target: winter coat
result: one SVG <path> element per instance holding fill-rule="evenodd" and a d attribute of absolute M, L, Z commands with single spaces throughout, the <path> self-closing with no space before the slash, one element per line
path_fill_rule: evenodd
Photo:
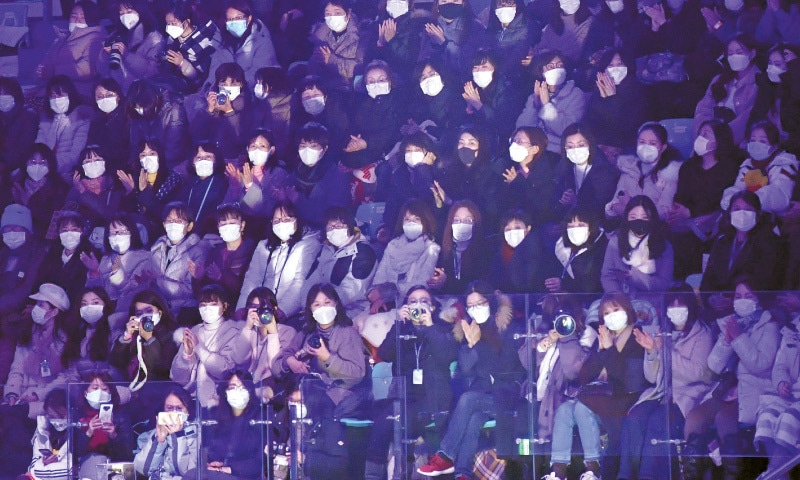
<path fill-rule="evenodd" d="M 555 186 L 553 190 L 553 196 L 550 203 L 550 208 L 557 218 L 562 218 L 572 206 L 568 205 L 563 205 L 559 202 L 565 191 L 570 189 L 577 193 L 577 206 L 579 210 L 588 209 L 602 216 L 604 211 L 604 205 L 611 200 L 616 192 L 616 186 L 619 175 L 617 168 L 608 162 L 601 153 L 593 152 L 590 167 L 583 180 L 580 189 L 576 188 L 575 174 L 576 170 L 575 164 L 563 157 L 555 171 Z"/>
<path fill-rule="evenodd" d="M 22 311 L 29 300 L 28 296 L 34 292 L 33 288 L 36 283 L 39 270 L 45 256 L 47 247 L 31 238 L 27 238 L 24 245 L 13 250 L 4 245 L 0 249 L 0 268 L 4 270 L 0 275 L 0 323 L 6 329 L 11 319 Z"/>
<path fill-rule="evenodd" d="M 405 81 L 411 80 L 412 74 L 420 53 L 422 35 L 424 28 L 423 22 L 431 20 L 427 13 L 414 9 L 393 19 L 396 23 L 396 35 L 383 46 L 377 46 L 375 54 L 376 58 L 382 59 L 392 66 L 393 70 Z M 391 18 L 387 15 L 381 15 L 373 25 L 374 34 L 377 39 L 378 28 L 386 19 Z"/>
<path fill-rule="evenodd" d="M 367 147 L 362 150 L 344 154 L 342 162 L 349 167 L 358 168 L 383 160 L 385 155 L 391 151 L 400 139 L 400 125 L 408 118 L 405 114 L 407 100 L 399 88 L 393 87 L 389 94 L 376 96 L 375 100 L 365 93 L 354 94 L 351 100 L 351 106 L 349 116 L 349 135 L 359 136 L 367 142 Z"/>
<path fill-rule="evenodd" d="M 247 215 L 263 218 L 269 217 L 273 211 L 276 201 L 273 195 L 273 191 L 283 190 L 287 183 L 289 175 L 282 163 L 271 168 L 265 165 L 264 175 L 261 181 L 254 177 L 252 185 L 248 188 L 238 182 L 229 181 L 229 186 L 223 203 L 239 203 L 241 210 Z"/>
<path fill-rule="evenodd" d="M 760 395 L 757 422 L 754 442 L 758 443 L 767 440 L 771 440 L 789 449 L 794 448 L 798 441 L 798 433 L 800 426 L 800 422 L 793 413 L 798 406 L 796 399 L 800 390 L 798 382 L 800 375 L 800 355 L 798 355 L 798 344 L 797 321 L 791 325 L 787 325 L 781 329 L 782 338 L 772 371 L 772 388 L 770 392 Z M 791 391 L 788 397 L 783 397 L 778 394 L 780 384 L 785 382 Z"/>
<path fill-rule="evenodd" d="M 196 425 L 184 425 L 183 429 L 168 436 L 164 443 L 158 444 L 156 429 L 141 434 L 138 438 L 138 452 L 134 459 L 134 467 L 137 473 L 148 478 L 153 478 L 152 475 L 163 480 L 179 480 L 188 472 L 197 468 L 199 461 L 198 455 L 201 443 L 200 439 L 201 429 Z"/>
<path fill-rule="evenodd" d="M 244 40 L 238 39 L 241 43 L 237 42 L 236 46 L 215 44 L 216 51 L 212 54 L 211 65 L 209 71 L 209 76 L 213 77 L 218 67 L 224 63 L 237 63 L 245 71 L 245 79 L 248 85 L 256 85 L 255 74 L 260 68 L 271 67 L 279 67 L 273 43 L 270 32 L 261 20 L 254 19 L 245 34 Z"/>
<path fill-rule="evenodd" d="M 18 168 L 25 168 L 29 153 L 28 149 L 34 142 L 37 135 L 39 118 L 34 112 L 25 108 L 20 99 L 15 99 L 14 108 L 9 112 L 0 112 L 0 158 L 7 167 L 7 171 L 11 172 Z"/>
<path fill-rule="evenodd" d="M 638 128 L 645 122 L 649 112 L 644 89 L 634 73 L 630 72 L 616 88 L 616 94 L 603 98 L 596 87 L 587 101 L 583 123 L 587 125 L 602 125 L 602 128 L 598 128 L 596 137 L 598 145 L 607 145 L 623 148 L 636 144 Z"/>
<path fill-rule="evenodd" d="M 324 229 L 324 214 L 332 206 L 345 207 L 350 207 L 353 203 L 350 190 L 350 182 L 352 175 L 340 168 L 335 156 L 326 155 L 312 167 L 302 164 L 298 165 L 294 173 L 290 174 L 286 183 L 297 190 L 297 197 L 293 202 L 296 209 L 298 218 L 307 226 L 317 229 Z"/>
<path fill-rule="evenodd" d="M 206 273 L 211 265 L 216 265 L 221 273 L 221 278 L 218 280 L 214 280 L 207 276 L 200 279 L 202 284 L 216 283 L 223 287 L 229 299 L 237 298 L 241 290 L 242 284 L 256 245 L 252 238 L 244 237 L 241 243 L 237 249 L 233 251 L 229 251 L 225 243 L 219 243 L 210 248 L 207 254 L 204 266 Z"/>
<path fill-rule="evenodd" d="M 504 240 L 499 240 L 496 247 L 491 250 L 496 253 L 491 268 L 488 273 L 491 285 L 505 293 L 522 293 L 541 292 L 545 291 L 544 280 L 550 276 L 545 267 L 549 265 L 545 260 L 544 246 L 538 232 L 532 230 L 517 247 L 512 249 Z"/>
<path fill-rule="evenodd" d="M 475 52 L 481 47 L 485 45 L 486 31 L 483 25 L 476 19 L 469 15 L 465 14 L 448 23 L 441 15 L 434 23 L 443 29 L 445 42 L 441 45 L 427 35 L 423 35 L 422 45 L 420 53 L 420 60 L 428 58 L 438 58 L 458 77 L 470 74 L 472 67 L 472 59 Z"/>
<path fill-rule="evenodd" d="M 94 116 L 90 124 L 87 143 L 99 145 L 104 153 L 107 170 L 115 172 L 119 169 L 127 169 L 134 166 L 138 167 L 138 162 L 134 165 L 128 164 L 131 145 L 130 140 L 130 122 L 124 103 L 108 114 L 99 110 L 95 111 Z"/>
<path fill-rule="evenodd" d="M 310 38 L 315 48 L 308 62 L 309 73 L 317 75 L 327 80 L 336 88 L 346 90 L 352 90 L 356 66 L 362 64 L 364 57 L 364 46 L 360 37 L 358 17 L 351 13 L 350 18 L 344 31 L 340 34 L 336 34 L 323 22 L 318 23 L 311 29 Z M 331 53 L 329 61 L 325 63 L 324 58 L 318 49 L 323 46 L 329 47 Z"/>
<path fill-rule="evenodd" d="M 44 238 L 48 230 L 55 210 L 60 208 L 64 203 L 67 193 L 68 187 L 59 177 L 52 175 L 48 175 L 44 184 L 40 187 L 25 201 L 17 201 L 28 207 L 31 211 L 34 230 L 34 235 L 39 238 Z M 18 188 L 25 193 L 26 190 L 26 183 L 31 181 L 21 176 L 15 183 L 13 188 Z"/>
<path fill-rule="evenodd" d="M 190 125 L 193 141 L 196 145 L 204 141 L 208 141 L 217 146 L 220 158 L 228 160 L 237 159 L 238 155 L 246 149 L 251 133 L 256 130 L 257 125 L 253 125 L 253 118 L 249 94 L 245 92 L 230 101 L 233 111 L 229 113 L 223 113 L 219 112 L 209 113 L 208 109 L 204 108 L 195 115 Z"/>
<path fill-rule="evenodd" d="M 414 285 L 424 285 L 433 275 L 441 248 L 434 240 L 422 235 L 413 241 L 409 241 L 406 235 L 402 234 L 390 241 L 378 266 L 373 281 L 375 285 L 387 282 L 395 283 L 399 292 L 405 293 Z"/>
<path fill-rule="evenodd" d="M 72 449 L 68 437 L 58 448 L 54 448 L 50 435 L 51 428 L 48 420 L 46 416 L 42 415 L 37 417 L 37 426 L 32 438 L 31 442 L 33 446 L 33 456 L 27 473 L 38 479 L 61 480 L 68 480 L 73 478 L 70 473 L 73 466 L 71 453 Z M 44 456 L 39 450 L 58 451 L 57 456 L 57 460 L 46 465 L 43 462 Z M 62 434 L 67 436 L 66 431 Z"/>
<path fill-rule="evenodd" d="M 226 194 L 228 186 L 227 178 L 222 173 L 215 173 L 210 176 L 202 179 L 193 174 L 189 179 L 178 196 L 179 200 L 183 201 L 188 205 L 194 216 L 194 222 L 197 226 L 202 228 L 208 222 L 214 218 L 216 212 L 216 208 L 221 204 Z"/>
<path fill-rule="evenodd" d="M 130 341 L 125 341 L 124 334 L 119 335 L 112 347 L 109 357 L 109 363 L 125 374 L 125 380 L 136 380 L 140 382 L 147 380 L 155 382 L 169 380 L 171 364 L 178 350 L 178 346 L 173 339 L 173 330 L 157 325 L 150 340 L 143 342 L 137 333 Z M 141 343 L 141 355 L 147 372 L 145 377 L 143 367 L 138 360 L 138 343 Z"/>
<path fill-rule="evenodd" d="M 558 266 L 552 270 L 556 272 L 560 270 L 561 290 L 570 293 L 599 293 L 603 290 L 600 278 L 608 241 L 606 234 L 601 230 L 594 239 L 586 246 L 578 249 L 572 257 L 573 249 L 564 245 L 563 236 L 556 241 L 554 259 L 558 262 Z"/>
<path fill-rule="evenodd" d="M 135 115 L 136 118 L 130 119 L 130 145 L 138 145 L 149 139 L 157 139 L 164 148 L 164 164 L 171 169 L 190 157 L 191 142 L 186 111 L 182 103 L 171 98 L 170 94 L 165 94 L 162 105 L 153 119 L 148 119 Z M 132 148 L 129 158 L 129 165 L 139 165 L 138 152 L 134 152 Z"/>
<path fill-rule="evenodd" d="M 180 242 L 176 245 L 172 245 L 165 235 L 161 237 L 151 246 L 152 260 L 151 270 L 156 273 L 155 282 L 168 304 L 171 311 L 175 314 L 183 307 L 193 307 L 197 305 L 192 287 L 193 276 L 189 272 L 188 264 L 190 260 L 196 264 L 204 265 L 211 244 L 206 240 L 202 240 L 197 234 L 189 234 Z"/>
<path fill-rule="evenodd" d="M 779 288 L 781 284 L 781 279 L 776 278 L 782 250 L 779 238 L 772 231 L 767 224 L 758 225 L 748 233 L 747 239 L 736 258 L 731 261 L 735 233 L 720 235 L 714 242 L 700 288 L 704 292 L 732 291 L 735 287 L 734 279 L 743 275 L 749 276 L 752 287 L 757 290 L 768 290 Z"/>
<path fill-rule="evenodd" d="M 328 242 L 324 242 L 310 270 L 304 286 L 305 293 L 314 285 L 320 283 L 332 283 L 339 295 L 342 304 L 348 310 L 364 302 L 369 287 L 376 270 L 377 259 L 374 251 L 367 241 L 357 232 L 350 242 L 340 248 L 336 248 Z"/>
<path fill-rule="evenodd" d="M 114 79 L 120 84 L 123 92 L 127 92 L 131 84 L 136 80 L 151 78 L 158 73 L 159 56 L 164 49 L 164 38 L 159 31 L 151 31 L 145 35 L 143 25 L 139 22 L 131 32 L 125 29 L 119 33 L 126 39 L 126 51 L 121 57 L 118 69 L 111 69 L 109 65 L 110 56 L 104 49 L 100 50 L 98 57 L 98 71 L 102 77 L 109 77 Z"/>
<path fill-rule="evenodd" d="M 64 74 L 72 80 L 80 94 L 86 98 L 94 98 L 94 90 L 95 84 L 99 78 L 97 59 L 103 48 L 103 41 L 105 37 L 104 27 L 98 26 L 77 29 L 64 38 L 57 40 L 48 50 L 42 62 L 44 66 L 43 79 L 49 79 L 56 75 Z"/>
<path fill-rule="evenodd" d="M 800 164 L 795 156 L 782 150 L 776 154 L 763 169 L 765 174 L 754 171 L 760 169 L 754 164 L 761 163 L 749 158 L 740 166 L 735 183 L 724 191 L 720 204 L 723 209 L 728 210 L 731 197 L 736 193 L 745 189 L 755 192 L 760 199 L 762 211 L 779 214 L 785 211 L 789 206 L 795 184 L 795 180 Z M 754 175 L 758 176 L 764 186 L 749 186 L 745 176 L 749 178 Z M 767 180 L 765 185 L 762 181 Z"/>
<path fill-rule="evenodd" d="M 86 287 L 100 286 L 105 289 L 111 299 L 117 302 L 116 312 L 122 312 L 127 314 L 130 302 L 135 294 L 150 285 L 150 276 L 154 273 L 152 269 L 152 259 L 150 251 L 143 250 L 130 250 L 121 256 L 115 252 L 103 256 L 99 263 L 99 272 L 87 272 Z M 114 270 L 118 261 L 118 270 Z"/>
<path fill-rule="evenodd" d="M 734 143 L 738 145 L 745 140 L 747 122 L 749 121 L 751 111 L 755 103 L 757 92 L 756 75 L 762 72 L 755 64 L 751 64 L 745 72 L 744 76 L 725 85 L 727 95 L 731 96 L 731 89 L 735 88 L 732 100 L 735 117 L 729 124 L 733 132 Z M 694 116 L 694 134 L 698 135 L 700 127 L 704 122 L 714 118 L 714 107 L 727 105 L 728 101 L 727 97 L 720 102 L 714 100 L 711 87 L 719 78 L 719 74 L 711 82 L 704 96 L 697 104 Z"/>
<path fill-rule="evenodd" d="M 81 192 L 74 185 L 68 193 L 65 200 L 66 205 L 72 203 L 77 204 L 79 212 L 83 218 L 87 219 L 92 227 L 105 226 L 111 217 L 122 211 L 129 211 L 134 198 L 126 194 L 116 178 L 117 174 L 108 169 L 102 179 L 100 193 L 96 194 L 88 189 Z"/>
<path fill-rule="evenodd" d="M 556 153 L 561 153 L 562 140 L 561 136 L 566 127 L 581 120 L 586 110 L 586 94 L 576 86 L 574 80 L 568 80 L 556 93 L 548 103 L 540 106 L 540 100 L 538 95 L 534 93 L 528 96 L 524 109 L 516 121 L 516 127 L 529 126 L 541 128 L 548 136 L 547 150 Z"/>
<path fill-rule="evenodd" d="M 272 368 L 275 361 L 289 345 L 297 332 L 293 327 L 277 323 L 277 333 L 261 337 L 257 329 L 249 328 L 242 328 L 241 333 L 236 340 L 236 350 L 240 352 L 247 351 L 250 359 L 248 370 L 253 376 L 253 381 L 257 385 L 272 376 Z"/>
<path fill-rule="evenodd" d="M 220 462 L 230 468 L 232 478 L 239 480 L 264 480 L 264 469 L 261 444 L 265 435 L 264 427 L 250 424 L 255 421 L 263 421 L 259 400 L 250 397 L 248 405 L 239 416 L 225 415 L 218 411 L 222 409 L 229 409 L 229 405 L 222 405 L 215 408 L 211 413 L 212 418 L 217 419 L 218 423 L 210 427 L 206 437 L 207 445 L 206 458 L 208 462 Z"/>
<path fill-rule="evenodd" d="M 538 52 L 549 50 L 560 50 L 567 59 L 576 63 L 580 58 L 584 44 L 595 17 L 590 15 L 580 24 L 575 23 L 575 15 L 567 15 L 560 11 L 558 11 L 564 24 L 563 34 L 559 34 L 554 31 L 551 25 L 547 25 L 542 32 L 542 36 L 537 48 Z"/>
<path fill-rule="evenodd" d="M 288 317 L 301 311 L 305 301 L 301 294 L 304 282 L 321 246 L 319 242 L 318 233 L 306 231 L 301 239 L 293 245 L 284 243 L 270 250 L 266 239 L 258 243 L 245 276 L 239 299 L 236 305 L 237 310 L 244 308 L 248 296 L 254 288 L 265 286 L 271 289 L 275 294 L 281 309 Z"/>
<path fill-rule="evenodd" d="M 619 236 L 615 233 L 609 241 L 604 260 L 601 276 L 601 281 L 605 292 L 624 292 L 634 296 L 638 291 L 649 292 L 667 291 L 673 280 L 673 269 L 674 255 L 671 244 L 665 239 L 666 248 L 659 258 L 655 259 L 655 271 L 648 274 L 623 262 L 618 243 Z M 617 278 L 616 271 L 628 271 L 631 275 L 623 282 Z"/>
<path fill-rule="evenodd" d="M 738 419 L 739 423 L 750 425 L 756 424 L 756 416 L 759 399 L 759 395 L 772 391 L 773 385 L 770 377 L 780 342 L 780 335 L 778 323 L 773 320 L 769 311 L 758 309 L 755 314 L 759 317 L 755 324 L 732 341 L 730 345 L 726 345 L 722 333 L 718 338 L 708 357 L 708 365 L 711 370 L 718 374 L 723 372 L 733 357 L 738 357 L 736 372 L 738 383 L 738 404 L 739 410 Z M 728 317 L 724 317 L 717 320 L 720 328 L 724 329 L 725 322 Z"/>
<path fill-rule="evenodd" d="M 546 150 L 528 165 L 529 170 L 527 176 L 523 173 L 519 164 L 509 160 L 505 161 L 503 166 L 507 168 L 515 168 L 517 175 L 511 183 L 504 183 L 501 196 L 505 211 L 518 208 L 528 212 L 531 217 L 531 224 L 534 229 L 549 222 L 558 222 L 562 219 L 556 216 L 541 199 L 550 199 L 553 195 L 554 184 L 556 170 L 560 159 L 558 155 Z"/>
<path fill-rule="evenodd" d="M 646 166 L 636 155 L 624 155 L 617 158 L 617 167 L 621 173 L 616 189 L 617 192 L 624 192 L 631 197 L 642 195 L 649 197 L 655 204 L 662 219 L 666 218 L 668 212 L 672 211 L 674 195 L 677 190 L 679 173 L 682 162 L 675 160 L 671 161 L 666 167 L 658 172 L 655 181 L 650 173 L 656 164 Z M 615 205 L 620 203 L 616 197 L 605 205 L 606 218 L 620 217 L 620 213 L 615 209 Z M 624 210 L 625 205 L 620 205 L 617 209 Z M 645 174 L 645 168 L 649 168 Z"/>
<path fill-rule="evenodd" d="M 689 209 L 692 218 L 703 216 L 719 210 L 719 202 L 725 189 L 734 183 L 737 175 L 737 166 L 735 162 L 728 159 L 723 159 L 707 170 L 703 169 L 701 156 L 693 155 L 681 165 L 678 177 L 678 186 L 673 200 Z"/>
<path fill-rule="evenodd" d="M 93 113 L 91 108 L 83 105 L 79 105 L 67 114 L 56 114 L 52 117 L 42 113 L 39 124 L 39 128 L 35 142 L 45 144 L 54 151 L 58 166 L 58 172 L 70 185 L 72 181 L 73 170 L 79 163 L 79 156 L 86 144 Z"/>
<path fill-rule="evenodd" d="M 51 247 L 46 253 L 42 254 L 44 258 L 38 272 L 37 284 L 46 283 L 52 283 L 63 287 L 70 299 L 80 299 L 84 288 L 87 269 L 80 258 L 82 253 L 88 254 L 93 253 L 98 259 L 103 256 L 90 245 L 88 238 L 84 237 L 68 261 L 64 262 L 64 249 L 60 243 Z"/>

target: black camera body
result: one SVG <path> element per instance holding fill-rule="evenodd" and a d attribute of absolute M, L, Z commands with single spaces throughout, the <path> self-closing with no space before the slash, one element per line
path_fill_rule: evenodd
<path fill-rule="evenodd" d="M 221 90 L 217 93 L 216 97 L 217 103 L 218 105 L 222 105 L 226 104 L 228 100 L 228 96 L 226 92 L 224 90 Z"/>
<path fill-rule="evenodd" d="M 274 321 L 274 315 L 272 309 L 268 306 L 262 306 L 255 310 L 259 320 L 262 325 L 268 325 Z"/>
<path fill-rule="evenodd" d="M 426 313 L 428 311 L 424 308 L 420 307 L 416 307 L 414 308 L 410 308 L 409 311 L 409 315 L 413 323 L 419 323 L 421 320 L 422 315 Z"/>
<path fill-rule="evenodd" d="M 140 325 L 142 330 L 146 332 L 153 332 L 155 325 L 152 315 L 144 315 L 140 317 Z"/>
<path fill-rule="evenodd" d="M 121 35 L 115 34 L 104 41 L 104 47 L 108 47 L 112 49 L 109 54 L 109 68 L 115 70 L 121 68 L 122 54 L 118 49 L 113 48 L 114 43 L 124 43 L 124 39 Z"/>
<path fill-rule="evenodd" d="M 321 347 L 325 341 L 323 337 L 316 333 L 312 334 L 308 338 L 306 343 L 311 347 L 315 349 L 317 349 Z"/>

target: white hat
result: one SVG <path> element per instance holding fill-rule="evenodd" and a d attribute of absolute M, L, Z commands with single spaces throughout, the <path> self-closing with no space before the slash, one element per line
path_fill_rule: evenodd
<path fill-rule="evenodd" d="M 33 232 L 31 211 L 26 206 L 18 204 L 9 204 L 4 210 L 0 219 L 0 228 L 10 225 L 16 226 L 20 226 L 26 229 L 29 233 Z"/>
<path fill-rule="evenodd" d="M 70 301 L 64 289 L 57 285 L 50 283 L 45 283 L 40 286 L 38 293 L 29 296 L 29 298 L 36 300 L 46 301 L 55 307 L 62 311 L 67 311 L 70 307 Z"/>

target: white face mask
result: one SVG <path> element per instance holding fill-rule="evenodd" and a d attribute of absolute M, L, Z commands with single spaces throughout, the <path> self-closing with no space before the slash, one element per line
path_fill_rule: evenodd
<path fill-rule="evenodd" d="M 130 30 L 139 23 L 139 17 L 138 13 L 132 12 L 133 13 L 128 13 L 120 15 L 120 22 L 129 30 Z"/>
<path fill-rule="evenodd" d="M 568 149 L 566 151 L 567 158 L 573 163 L 577 165 L 582 165 L 586 164 L 588 160 L 590 155 L 590 151 L 588 147 L 578 147 L 574 148 Z"/>
<path fill-rule="evenodd" d="M 423 162 L 424 152 L 414 151 L 412 152 L 405 152 L 404 159 L 406 164 L 413 168 Z"/>
<path fill-rule="evenodd" d="M 57 114 L 62 114 L 66 113 L 69 108 L 70 101 L 68 96 L 61 96 L 63 97 L 51 98 L 50 101 L 50 106 L 53 112 Z"/>
<path fill-rule="evenodd" d="M 200 160 L 194 163 L 195 171 L 198 177 L 203 178 L 209 177 L 213 174 L 214 162 L 210 160 Z"/>
<path fill-rule="evenodd" d="M 2 94 L 0 97 L 0 112 L 7 113 L 13 109 L 15 105 L 15 100 L 13 96 L 6 94 Z"/>
<path fill-rule="evenodd" d="M 131 241 L 131 235 L 127 234 L 123 235 L 117 235 L 109 236 L 109 244 L 112 250 L 120 254 L 124 254 L 129 250 Z"/>
<path fill-rule="evenodd" d="M 731 220 L 731 225 L 737 230 L 741 232 L 748 232 L 754 228 L 757 222 L 757 215 L 755 211 L 745 210 L 738 210 L 730 212 Z"/>
<path fill-rule="evenodd" d="M 544 79 L 547 85 L 553 86 L 557 86 L 562 84 L 565 82 L 567 73 L 565 68 L 556 68 L 543 72 Z"/>
<path fill-rule="evenodd" d="M 38 182 L 43 178 L 49 173 L 49 169 L 47 165 L 34 164 L 36 165 L 29 165 L 25 168 L 28 175 L 34 182 Z"/>
<path fill-rule="evenodd" d="M 74 33 L 76 30 L 81 29 L 88 28 L 88 24 L 84 23 L 69 23 L 68 25 L 68 29 L 70 33 Z"/>
<path fill-rule="evenodd" d="M 711 142 L 703 136 L 698 136 L 695 140 L 693 146 L 694 151 L 697 155 L 702 156 L 711 151 L 708 147 L 708 144 Z"/>
<path fill-rule="evenodd" d="M 261 166 L 265 165 L 268 159 L 269 155 L 269 150 L 252 149 L 248 151 L 248 157 L 251 163 L 255 166 Z"/>
<path fill-rule="evenodd" d="M 48 311 L 42 307 L 36 304 L 31 311 L 31 315 L 32 319 L 36 324 L 41 325 L 45 324 L 48 320 Z"/>
<path fill-rule="evenodd" d="M 390 0 L 387 2 L 386 9 L 387 13 L 393 18 L 396 18 L 403 15 L 409 11 L 409 5 L 407 1 L 397 0 Z"/>
<path fill-rule="evenodd" d="M 433 97 L 439 94 L 442 90 L 444 86 L 440 75 L 434 75 L 425 79 L 420 82 L 420 87 L 422 91 L 425 95 Z"/>
<path fill-rule="evenodd" d="M 312 316 L 318 324 L 323 326 L 328 325 L 334 322 L 336 317 L 337 313 L 336 307 L 332 306 L 321 306 L 312 312 Z"/>
<path fill-rule="evenodd" d="M 219 87 L 226 92 L 228 96 L 230 101 L 233 101 L 240 96 L 241 92 L 241 86 L 227 86 L 223 87 Z"/>
<path fill-rule="evenodd" d="M 155 155 L 150 155 L 143 157 L 140 161 L 142 168 L 149 174 L 156 174 L 159 168 L 158 157 Z"/>
<path fill-rule="evenodd" d="M 68 421 L 65 419 L 49 419 L 49 422 L 52 427 L 57 431 L 62 432 L 68 427 Z"/>
<path fill-rule="evenodd" d="M 265 91 L 264 85 L 260 83 L 257 83 L 254 87 L 254 96 L 258 99 L 262 100 L 266 98 L 267 96 L 267 91 Z"/>
<path fill-rule="evenodd" d="M 471 240 L 473 232 L 473 225 L 464 223 L 456 224 L 455 223 L 451 225 L 453 235 L 453 239 L 457 242 L 463 242 Z"/>
<path fill-rule="evenodd" d="M 521 145 L 513 141 L 509 147 L 509 155 L 512 160 L 517 163 L 521 163 L 527 158 L 528 154 L 528 148 Z"/>
<path fill-rule="evenodd" d="M 80 244 L 81 238 L 81 232 L 71 231 L 60 232 L 59 237 L 62 245 L 65 249 L 70 250 L 74 250 Z"/>
<path fill-rule="evenodd" d="M 743 8 L 744 4 L 744 0 L 724 0 L 725 8 L 733 12 L 737 12 L 741 10 Z"/>
<path fill-rule="evenodd" d="M 403 229 L 404 233 L 408 240 L 413 241 L 422 235 L 423 231 L 423 227 L 421 223 L 411 222 L 407 222 L 403 224 Z"/>
<path fill-rule="evenodd" d="M 109 113 L 115 110 L 118 105 L 118 101 L 116 97 L 106 97 L 100 99 L 96 102 L 98 106 L 99 110 L 105 113 Z"/>
<path fill-rule="evenodd" d="M 781 83 L 780 75 L 786 73 L 786 70 L 779 67 L 775 65 L 768 65 L 766 71 L 768 77 L 771 82 L 776 83 Z M 0 104 L 0 110 L 3 108 Z"/>
<path fill-rule="evenodd" d="M 82 167 L 87 178 L 91 179 L 95 179 L 101 177 L 105 172 L 105 160 L 97 160 L 87 163 L 83 164 Z"/>
<path fill-rule="evenodd" d="M 305 111 L 310 115 L 315 116 L 321 114 L 325 107 L 325 97 L 320 95 L 318 96 L 310 97 L 302 100 L 302 104 Z"/>
<path fill-rule="evenodd" d="M 628 73 L 628 68 L 625 66 L 613 66 L 606 69 L 607 74 L 611 77 L 615 85 L 619 85 L 626 77 Z M 622 4 L 622 2 L 619 3 Z"/>
<path fill-rule="evenodd" d="M 171 25 L 167 25 L 166 28 L 166 32 L 168 36 L 174 39 L 178 39 L 183 33 L 185 29 L 181 26 Z"/>
<path fill-rule="evenodd" d="M 199 313 L 202 320 L 205 324 L 211 324 L 216 322 L 220 320 L 222 315 L 221 307 L 217 305 L 207 305 L 198 307 Z"/>
<path fill-rule="evenodd" d="M 617 14 L 624 10 L 624 2 L 621 0 L 611 0 L 606 2 L 607 5 L 609 9 L 613 14 Z"/>
<path fill-rule="evenodd" d="M 568 15 L 572 15 L 576 13 L 580 6 L 580 0 L 559 0 L 560 7 L 564 14 Z"/>
<path fill-rule="evenodd" d="M 575 246 L 581 246 L 585 244 L 589 238 L 589 227 L 585 226 L 579 226 L 575 227 L 570 227 L 566 228 L 568 240 Z"/>
<path fill-rule="evenodd" d="M 275 234 L 281 241 L 285 242 L 289 240 L 291 236 L 295 234 L 296 230 L 296 221 L 290 222 L 282 222 L 272 227 Z"/>
<path fill-rule="evenodd" d="M 489 319 L 490 315 L 490 309 L 489 305 L 476 305 L 468 308 L 467 312 L 477 324 L 483 324 Z"/>
<path fill-rule="evenodd" d="M 80 308 L 80 314 L 81 318 L 91 325 L 95 324 L 103 317 L 104 309 L 104 305 L 86 305 L 81 307 Z"/>
<path fill-rule="evenodd" d="M 312 167 L 317 164 L 321 156 L 322 151 L 310 147 L 306 147 L 299 150 L 299 156 L 303 164 L 309 167 Z"/>
<path fill-rule="evenodd" d="M 747 298 L 741 298 L 733 300 L 733 306 L 734 310 L 739 317 L 746 317 L 752 315 L 756 310 L 758 306 L 757 302 L 755 300 Z"/>
<path fill-rule="evenodd" d="M 10 249 L 14 250 L 20 247 L 25 243 L 26 237 L 26 232 L 4 232 L 3 235 L 3 241 Z"/>
<path fill-rule="evenodd" d="M 769 157 L 770 153 L 772 147 L 768 144 L 760 142 L 752 142 L 752 141 L 747 144 L 747 149 L 748 153 L 753 160 L 760 161 L 765 159 Z"/>
<path fill-rule="evenodd" d="M 647 144 L 639 144 L 637 147 L 637 155 L 642 162 L 646 164 L 653 164 L 658 160 L 660 152 L 659 152 L 657 147 Z"/>
<path fill-rule="evenodd" d="M 226 398 L 228 403 L 233 409 L 242 410 L 248 405 L 250 398 L 249 392 L 246 388 L 239 386 L 232 389 L 226 390 Z"/>
<path fill-rule="evenodd" d="M 503 24 L 507 24 L 511 23 L 514 19 L 516 15 L 516 7 L 501 7 L 495 9 L 495 14 L 500 22 Z"/>
<path fill-rule="evenodd" d="M 340 33 L 344 31 L 347 27 L 348 21 L 345 15 L 337 15 L 333 16 L 325 16 L 324 19 L 326 24 L 333 32 Z"/>
<path fill-rule="evenodd" d="M 348 228 L 337 228 L 327 232 L 326 237 L 329 243 L 338 248 L 340 248 L 345 245 L 348 241 L 349 237 Z"/>
<path fill-rule="evenodd" d="M 176 244 L 180 242 L 184 238 L 185 234 L 185 226 L 180 223 L 166 223 L 164 226 L 166 233 L 167 237 L 171 243 Z"/>
<path fill-rule="evenodd" d="M 749 66 L 750 62 L 750 58 L 748 55 L 740 54 L 733 54 L 727 56 L 728 63 L 731 69 L 735 72 L 740 72 L 744 70 Z"/>
<path fill-rule="evenodd" d="M 219 227 L 219 233 L 222 240 L 228 243 L 238 241 L 241 237 L 241 224 L 227 224 Z"/>
<path fill-rule="evenodd" d="M 524 239 L 526 235 L 526 231 L 523 229 L 512 229 L 504 232 L 504 237 L 507 244 L 513 248 L 515 248 L 521 244 Z"/>
<path fill-rule="evenodd" d="M 492 82 L 493 76 L 494 71 L 473 71 L 472 74 L 473 80 L 476 85 L 481 88 L 485 88 Z"/>
<path fill-rule="evenodd" d="M 603 319 L 606 327 L 610 330 L 615 332 L 623 330 L 628 324 L 628 320 L 627 313 L 623 310 L 618 310 L 604 315 Z"/>
<path fill-rule="evenodd" d="M 667 307 L 667 316 L 675 327 L 680 327 L 686 324 L 688 320 L 689 311 L 688 307 L 684 306 L 677 307 Z"/>
<path fill-rule="evenodd" d="M 98 410 L 103 403 L 107 403 L 111 401 L 112 397 L 110 392 L 102 390 L 95 390 L 86 393 L 85 396 L 88 404 L 94 409 Z"/>
<path fill-rule="evenodd" d="M 390 87 L 388 82 L 377 82 L 379 83 L 367 84 L 366 89 L 369 96 L 374 99 L 381 95 L 386 95 L 390 93 Z"/>

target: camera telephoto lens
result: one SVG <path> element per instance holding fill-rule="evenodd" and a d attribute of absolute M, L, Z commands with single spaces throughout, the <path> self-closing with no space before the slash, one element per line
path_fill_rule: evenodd
<path fill-rule="evenodd" d="M 264 325 L 270 324 L 273 320 L 273 314 L 268 307 L 262 307 L 257 309 L 257 313 L 260 323 Z"/>

